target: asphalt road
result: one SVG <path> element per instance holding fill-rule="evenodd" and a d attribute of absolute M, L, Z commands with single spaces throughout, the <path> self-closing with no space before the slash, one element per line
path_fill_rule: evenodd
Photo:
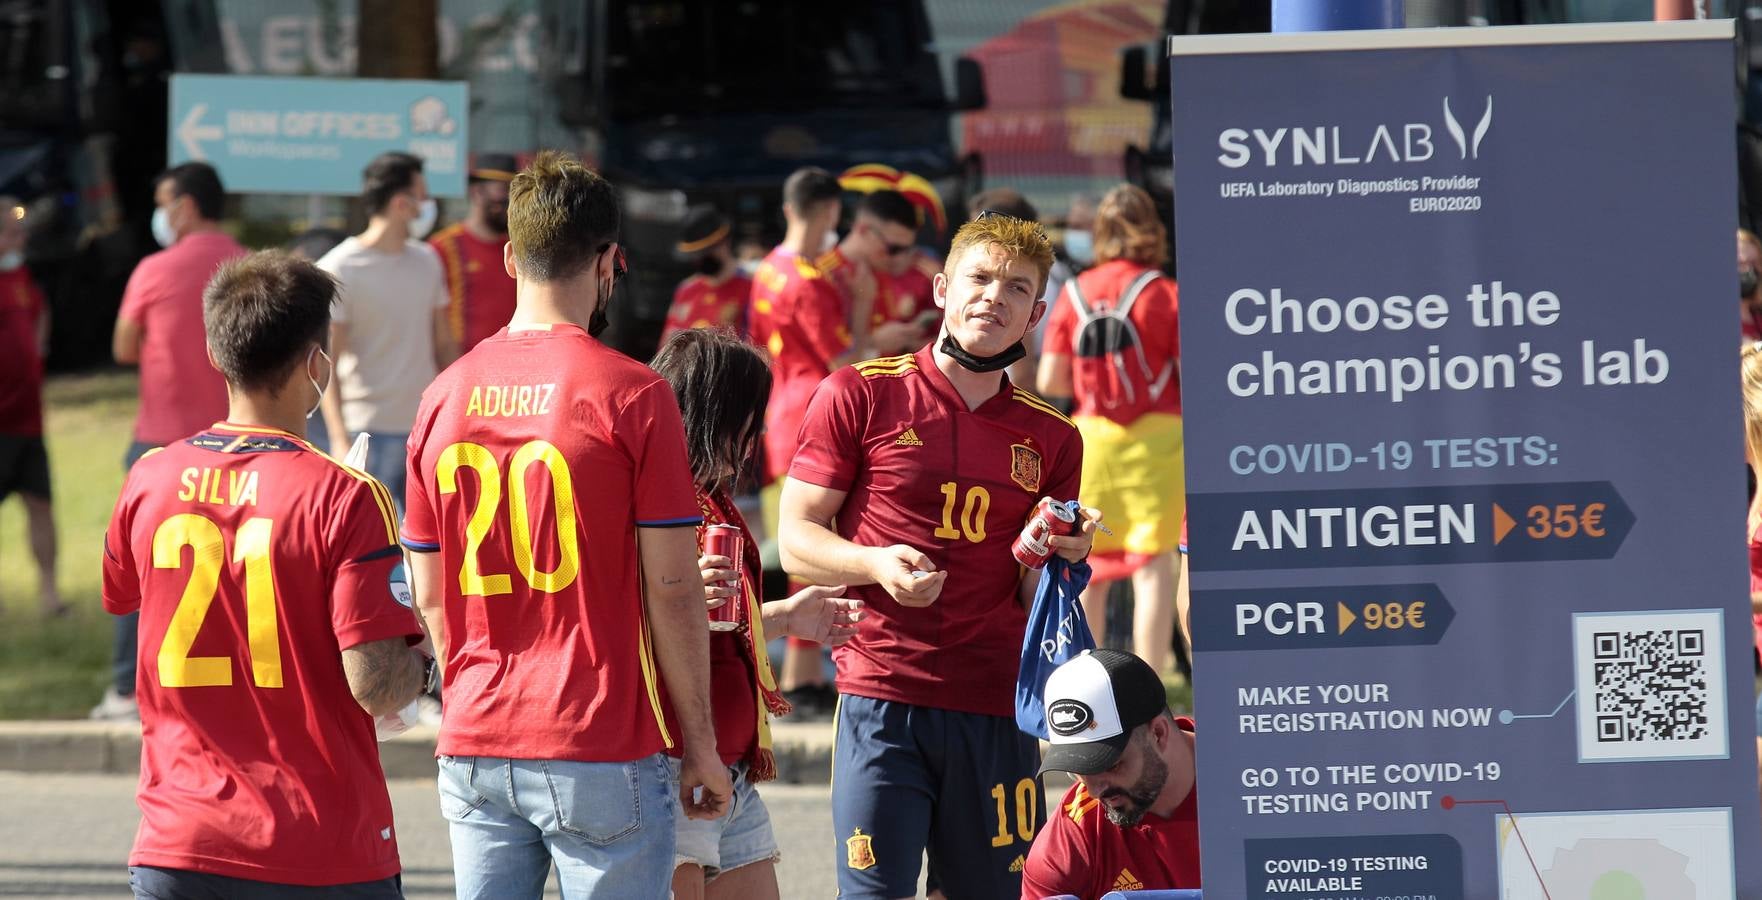
<path fill-rule="evenodd" d="M 43 775 L 0 772 L 0 897 L 128 898 L 126 859 L 139 818 L 133 799 L 137 780 L 132 776 L 100 775 Z M 778 874 L 784 898 L 832 898 L 835 894 L 828 789 L 821 785 L 766 785 L 762 789 L 783 852 Z M 404 866 L 405 893 L 412 898 L 453 897 L 450 848 L 432 781 L 401 780 L 390 782 Z M 557 897 L 554 886 L 546 896 Z"/>

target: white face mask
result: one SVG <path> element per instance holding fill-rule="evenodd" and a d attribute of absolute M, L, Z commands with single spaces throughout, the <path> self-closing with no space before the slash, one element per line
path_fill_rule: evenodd
<path fill-rule="evenodd" d="M 411 236 L 419 240 L 425 237 L 436 224 L 438 217 L 438 205 L 435 199 L 431 197 L 421 201 L 417 218 L 413 219 L 409 225 Z"/>
<path fill-rule="evenodd" d="M 309 355 L 307 363 L 309 380 L 319 396 L 308 413 L 307 418 L 309 419 L 321 409 L 324 395 L 335 376 L 334 369 L 334 362 L 320 347 L 314 346 Z M 311 376 L 310 369 L 312 358 L 314 354 L 324 357 L 331 374 L 327 377 L 325 386 L 320 386 L 316 379 Z"/>
<path fill-rule="evenodd" d="M 9 272 L 17 270 L 23 265 L 24 259 L 22 252 L 15 250 L 6 253 L 0 256 L 0 272 Z"/>
<path fill-rule="evenodd" d="M 178 234 L 171 224 L 168 210 L 163 207 L 156 207 L 151 219 L 151 228 L 152 234 L 158 244 L 162 247 L 170 247 L 178 240 Z"/>

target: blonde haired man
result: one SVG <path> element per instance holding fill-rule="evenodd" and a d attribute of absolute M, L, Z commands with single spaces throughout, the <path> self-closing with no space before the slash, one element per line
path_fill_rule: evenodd
<path fill-rule="evenodd" d="M 808 582 L 848 585 L 870 612 L 856 638 L 837 651 L 839 702 L 832 792 L 841 898 L 894 898 L 914 895 L 926 849 L 935 881 L 949 898 L 1019 896 L 1022 866 L 1043 813 L 1036 741 L 1016 730 L 1013 689 L 1028 606 L 1038 579 L 1015 562 L 1009 547 L 1040 496 L 1075 498 L 1081 469 L 1082 443 L 1073 425 L 1034 394 L 1011 384 L 1003 370 L 1022 355 L 1022 337 L 1045 312 L 1042 294 L 1053 251 L 1038 224 L 991 214 L 962 226 L 932 290 L 944 317 L 937 340 L 915 353 L 863 362 L 835 372 L 821 385 L 808 409 L 782 495 L 780 540 L 785 569 Z M 1074 561 L 1087 556 L 1097 516 L 1091 510 L 1080 535 L 1054 539 L 1057 553 Z"/>

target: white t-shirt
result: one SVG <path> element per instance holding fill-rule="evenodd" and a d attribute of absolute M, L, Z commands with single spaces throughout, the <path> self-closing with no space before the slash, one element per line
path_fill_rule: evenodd
<path fill-rule="evenodd" d="M 347 325 L 346 345 L 336 361 L 344 424 L 350 432 L 408 433 L 413 425 L 423 391 L 435 377 L 434 318 L 449 301 L 442 266 L 433 249 L 421 241 L 409 240 L 401 252 L 387 253 L 368 248 L 351 235 L 322 257 L 316 264 L 339 281 L 338 301 L 333 308 L 333 321 Z"/>

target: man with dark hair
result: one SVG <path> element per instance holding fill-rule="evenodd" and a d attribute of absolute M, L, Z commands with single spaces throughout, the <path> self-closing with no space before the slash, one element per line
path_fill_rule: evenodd
<path fill-rule="evenodd" d="M 325 347 L 334 282 L 311 264 L 274 250 L 228 263 L 214 276 L 203 299 L 207 354 L 228 381 L 228 417 L 144 457 L 131 469 L 105 537 L 102 599 L 108 612 L 141 614 L 141 823 L 129 861 L 132 887 L 139 898 L 198 897 L 284 898 L 319 894 L 321 888 L 347 888 L 347 896 L 398 898 L 400 869 L 391 808 L 375 741 L 373 718 L 407 705 L 436 671 L 413 612 L 394 597 L 388 578 L 399 557 L 390 497 L 380 483 L 317 452 L 303 440 L 305 420 L 332 374 Z"/>
<path fill-rule="evenodd" d="M 440 259 L 422 239 L 433 226 L 437 213 L 418 156 L 390 151 L 373 159 L 364 170 L 362 201 L 370 219 L 363 233 L 345 239 L 320 259 L 317 266 L 335 276 L 340 287 L 333 315 L 330 340 L 338 368 L 339 390 L 327 393 L 323 409 L 331 450 L 340 454 L 350 447 L 354 434 L 370 434 L 366 470 L 387 485 L 402 511 L 405 471 L 403 451 L 423 390 L 457 355 L 457 344 L 445 313 L 449 298 Z"/>
<path fill-rule="evenodd" d="M 538 898 L 554 861 L 565 897 L 665 897 L 674 865 L 675 817 L 714 818 L 726 812 L 732 783 L 718 756 L 708 697 L 708 632 L 695 529 L 703 518 L 696 502 L 681 416 L 670 386 L 651 370 L 600 343 L 615 280 L 623 272 L 617 203 L 611 184 L 566 154 L 544 151 L 511 182 L 505 271 L 519 283 L 511 324 L 440 375 L 425 393 L 408 446 L 408 516 L 403 529 L 412 589 L 445 663 L 445 705 L 438 743 L 441 806 L 450 826 L 459 898 Z M 676 793 L 664 751 L 682 742 Z M 667 728 L 662 701 L 663 683 L 680 732 Z"/>
<path fill-rule="evenodd" d="M 506 273 L 501 259 L 508 240 L 507 229 L 508 187 L 517 167 L 513 155 L 489 152 L 477 155 L 476 164 L 469 172 L 467 194 L 469 209 L 466 219 L 437 233 L 429 242 L 440 256 L 449 294 L 445 317 L 461 354 L 506 325 L 515 307 L 515 283 Z"/>
<path fill-rule="evenodd" d="M 663 345 L 674 334 L 691 328 L 722 327 L 743 336 L 747 333 L 746 315 L 752 283 L 736 266 L 732 250 L 731 225 L 727 217 L 714 207 L 702 206 L 690 211 L 675 249 L 676 255 L 690 261 L 695 271 L 677 286 L 661 338 Z"/>
<path fill-rule="evenodd" d="M 818 167 L 804 167 L 791 174 L 783 186 L 783 211 L 787 224 L 784 240 L 762 261 L 754 275 L 748 320 L 753 342 L 767 349 L 773 361 L 774 380 L 766 413 L 762 482 L 768 485 L 765 509 L 775 510 L 777 490 L 793 456 L 802 416 L 816 387 L 832 370 L 857 359 L 849 302 L 816 264 L 839 220 L 841 188 L 835 176 Z M 780 684 L 797 720 L 829 717 L 835 697 L 823 674 L 820 646 L 792 638 L 780 674 Z"/>
<path fill-rule="evenodd" d="M 1040 771 L 1067 771 L 1077 778 L 1035 840 L 1024 871 L 1021 896 L 1027 900 L 1067 894 L 1094 900 L 1110 892 L 1201 887 L 1192 720 L 1170 714 L 1162 681 L 1146 662 L 1129 653 L 1101 648 L 1068 661 L 1051 674 L 1043 691 L 1051 742 Z"/>
<path fill-rule="evenodd" d="M 43 360 L 48 350 L 49 311 L 43 294 L 25 263 L 26 230 L 23 205 L 14 197 L 0 195 L 0 504 L 17 492 L 25 508 L 30 547 L 37 567 L 39 608 L 46 618 L 69 612 L 60 597 L 56 577 L 57 545 L 49 461 L 43 435 Z"/>
<path fill-rule="evenodd" d="M 895 281 L 890 272 L 892 261 L 917 254 L 915 241 L 920 222 L 919 209 L 897 190 L 878 190 L 864 195 L 857 205 L 853 226 L 839 245 L 822 256 L 817 264 L 845 293 L 853 318 L 867 315 L 868 355 L 886 356 L 921 347 L 937 317 L 927 292 L 921 299 L 895 295 L 892 289 Z M 895 317 L 896 305 L 903 314 Z M 927 307 L 932 315 L 922 316 Z"/>
<path fill-rule="evenodd" d="M 202 290 L 222 263 L 243 255 L 246 250 L 220 228 L 225 194 L 216 171 L 204 162 L 190 162 L 165 171 L 155 180 L 153 234 L 164 248 L 140 261 L 128 281 L 113 332 L 113 355 L 118 363 L 138 365 L 140 398 L 132 442 L 123 460 L 126 470 L 147 451 L 179 439 L 222 418 L 228 409 L 225 381 L 205 355 L 202 315 Z M 91 715 L 92 719 L 136 719 L 136 616 L 128 615 L 117 621 L 113 651 L 113 683 Z"/>

